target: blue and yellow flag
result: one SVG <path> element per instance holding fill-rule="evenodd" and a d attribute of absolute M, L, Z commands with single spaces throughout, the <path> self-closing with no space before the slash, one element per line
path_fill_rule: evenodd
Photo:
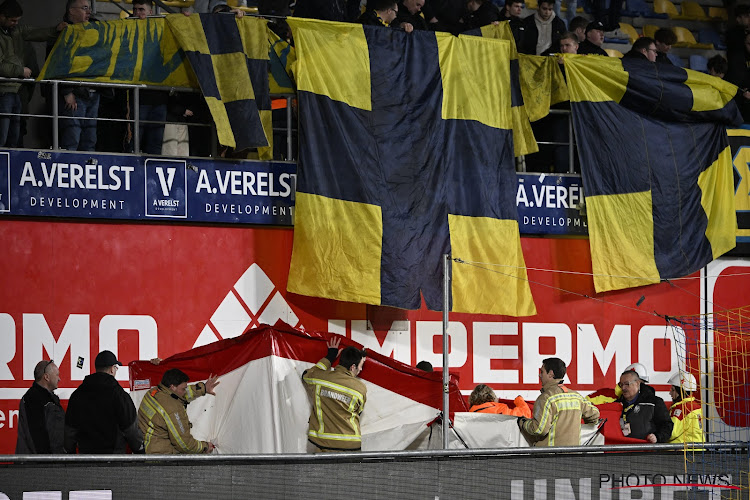
<path fill-rule="evenodd" d="M 111 83 L 146 84 L 179 87 L 197 87 L 195 76 L 185 62 L 185 57 L 171 30 L 166 28 L 165 18 L 150 18 L 145 20 L 131 19 L 70 25 L 60 36 L 41 72 L 39 79 L 65 79 Z"/>
<path fill-rule="evenodd" d="M 654 64 L 644 60 L 573 56 L 565 56 L 565 62 L 574 123 L 585 190 L 595 288 L 599 292 L 638 286 L 691 274 L 734 247 L 736 227 L 734 208 L 732 163 L 725 126 L 742 121 L 733 99 L 737 88 L 717 78 L 669 65 Z"/>
<path fill-rule="evenodd" d="M 442 310 L 443 253 L 466 261 L 507 264 L 513 270 L 502 275 L 467 266 L 452 267 L 452 311 L 516 315 L 535 314 L 521 249 L 515 202 L 516 185 L 511 130 L 509 45 L 507 41 L 429 32 L 406 33 L 377 27 L 290 18 L 296 44 L 300 118 L 300 155 L 296 203 L 294 243 L 288 285 L 290 292 L 339 300 L 413 309 L 420 308 L 422 296 L 430 309 Z M 498 71 L 488 73 L 484 68 L 498 61 Z"/>
<path fill-rule="evenodd" d="M 253 17 L 237 18 L 233 16 L 206 14 L 186 16 L 175 14 L 167 17 L 167 22 L 192 66 L 215 123 L 220 143 L 240 150 L 255 147 L 267 147 L 272 143 L 271 108 L 268 79 L 268 45 L 265 20 Z"/>

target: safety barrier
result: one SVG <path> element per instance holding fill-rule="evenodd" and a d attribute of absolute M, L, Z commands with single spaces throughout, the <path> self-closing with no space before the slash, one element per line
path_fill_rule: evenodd
<path fill-rule="evenodd" d="M 634 445 L 587 447 L 428 451 L 302 455 L 225 455 L 165 456 L 120 455 L 116 456 L 0 456 L 0 498 L 18 499 L 57 498 L 81 499 L 86 498 L 244 498 L 359 498 L 427 499 L 448 498 L 564 499 L 593 500 L 634 498 L 663 499 L 698 498 L 747 498 L 748 462 L 747 443 L 703 444 L 702 451 L 689 454 L 702 460 L 686 461 L 686 451 L 679 445 Z"/>

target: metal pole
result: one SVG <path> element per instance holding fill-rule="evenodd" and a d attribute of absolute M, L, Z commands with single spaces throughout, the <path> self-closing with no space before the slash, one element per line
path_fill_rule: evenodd
<path fill-rule="evenodd" d="M 134 119 L 133 142 L 133 153 L 137 154 L 140 153 L 140 121 L 139 110 L 140 104 L 139 87 L 134 87 L 133 98 Z"/>
<path fill-rule="evenodd" d="M 52 133 L 53 137 L 52 148 L 54 150 L 59 150 L 59 93 L 58 82 L 56 80 L 53 84 L 52 95 L 52 113 L 53 117 L 52 128 Z"/>
<path fill-rule="evenodd" d="M 443 269 L 444 273 L 443 290 L 443 427 L 443 449 L 448 449 L 448 439 L 450 426 L 449 411 L 449 354 L 448 356 L 449 342 L 448 330 L 449 322 L 450 292 L 450 279 L 449 275 L 450 269 L 450 254 L 444 254 L 444 264 Z"/>
<path fill-rule="evenodd" d="M 574 173 L 575 169 L 574 168 L 574 143 L 572 119 L 572 114 L 568 112 L 568 118 L 569 150 L 569 173 Z"/>
<path fill-rule="evenodd" d="M 292 97 L 288 96 L 286 99 L 286 112 L 287 134 L 287 161 L 293 160 L 293 152 L 292 129 Z"/>

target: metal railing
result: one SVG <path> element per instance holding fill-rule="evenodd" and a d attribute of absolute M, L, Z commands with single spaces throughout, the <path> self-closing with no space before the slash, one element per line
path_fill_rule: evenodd
<path fill-rule="evenodd" d="M 27 84 L 38 84 L 52 87 L 49 96 L 49 113 L 0 113 L 0 117 L 5 116 L 15 116 L 39 120 L 46 119 L 52 122 L 51 131 L 52 135 L 51 149 L 55 151 L 60 150 L 60 127 L 64 125 L 66 120 L 130 123 L 133 127 L 132 133 L 133 153 L 141 153 L 140 135 L 139 131 L 141 125 L 164 125 L 168 124 L 185 125 L 192 127 L 202 127 L 210 129 L 212 139 L 211 156 L 218 157 L 218 150 L 216 140 L 216 129 L 213 121 L 204 123 L 142 120 L 139 113 L 141 92 L 145 90 L 165 91 L 165 105 L 166 103 L 166 93 L 199 93 L 199 90 L 190 88 L 96 82 L 60 80 L 43 80 L 8 78 L 0 78 L 0 82 Z M 60 86 L 71 87 L 82 87 L 104 89 L 124 89 L 132 92 L 132 118 L 73 117 L 60 115 Z M 272 94 L 271 99 L 277 99 L 282 98 L 286 100 L 285 126 L 274 128 L 273 132 L 284 132 L 286 141 L 286 154 L 283 160 L 290 161 L 295 160 L 294 137 L 297 131 L 294 125 L 292 109 L 292 102 L 295 94 Z"/>

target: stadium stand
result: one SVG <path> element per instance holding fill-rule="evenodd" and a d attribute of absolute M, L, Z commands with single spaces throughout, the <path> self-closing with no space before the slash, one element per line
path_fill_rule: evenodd
<path fill-rule="evenodd" d="M 640 36 L 635 28 L 631 24 L 621 22 L 619 25 L 622 32 L 628 36 L 628 39 L 631 44 L 635 42 Z"/>
<path fill-rule="evenodd" d="M 620 13 L 623 17 L 639 17 L 661 19 L 665 19 L 669 17 L 665 14 L 657 13 L 643 0 L 629 0 L 626 2 L 627 8 Z"/>
<path fill-rule="evenodd" d="M 713 44 L 707 43 L 699 43 L 690 30 L 681 26 L 673 26 L 672 30 L 677 37 L 677 41 L 674 45 L 674 47 L 687 47 L 697 49 L 712 49 L 714 48 Z"/>
<path fill-rule="evenodd" d="M 726 45 L 721 41 L 721 36 L 718 32 L 710 28 L 706 28 L 702 29 L 698 32 L 698 41 L 703 44 L 712 44 L 715 49 L 722 50 L 726 50 Z"/>
<path fill-rule="evenodd" d="M 708 59 L 698 54 L 694 54 L 689 57 L 689 63 L 690 69 L 707 73 L 708 69 L 707 65 L 708 63 Z"/>
<path fill-rule="evenodd" d="M 671 19 L 683 19 L 680 14 L 677 10 L 675 5 L 669 0 L 654 0 L 654 12 L 658 13 L 665 14 Z"/>
<path fill-rule="evenodd" d="M 712 19 L 716 19 L 724 21 L 728 21 L 728 16 L 727 9 L 723 7 L 710 6 L 708 10 L 708 16 Z"/>
<path fill-rule="evenodd" d="M 683 19 L 699 21 L 706 21 L 710 19 L 706 14 L 701 5 L 696 2 L 687 0 L 682 2 L 681 6 L 682 16 Z"/>
<path fill-rule="evenodd" d="M 616 49 L 605 49 L 607 53 L 610 57 L 614 57 L 621 58 L 623 57 L 623 53 L 620 51 Z"/>

